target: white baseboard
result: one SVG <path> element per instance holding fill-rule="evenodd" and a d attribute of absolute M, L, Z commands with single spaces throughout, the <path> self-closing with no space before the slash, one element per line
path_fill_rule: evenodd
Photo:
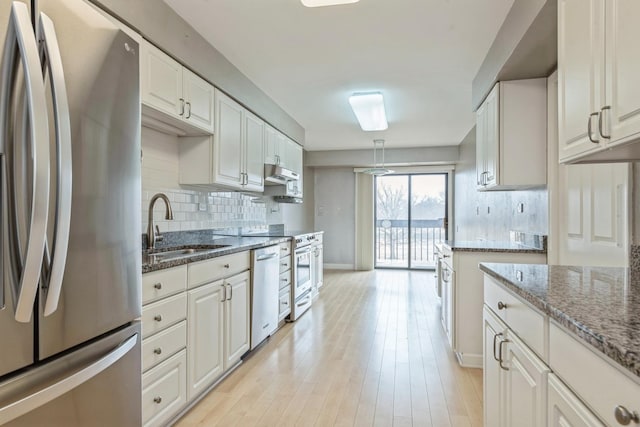
<path fill-rule="evenodd" d="M 333 270 L 354 270 L 354 268 L 353 264 L 332 264 L 327 263 L 323 264 L 324 269 Z"/>
<path fill-rule="evenodd" d="M 456 352 L 456 356 L 460 365 L 467 368 L 483 368 L 483 358 L 482 354 L 464 354 Z"/>

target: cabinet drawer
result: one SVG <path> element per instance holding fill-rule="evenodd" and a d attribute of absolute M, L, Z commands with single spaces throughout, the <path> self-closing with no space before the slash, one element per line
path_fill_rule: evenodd
<path fill-rule="evenodd" d="M 167 421 L 181 409 L 186 402 L 186 349 L 182 351 L 146 373 L 142 377 L 142 414 L 143 424 L 145 427 L 165 425 Z"/>
<path fill-rule="evenodd" d="M 279 300 L 279 321 L 283 320 L 286 316 L 290 314 L 291 310 L 291 294 L 289 289 L 285 291 L 280 293 Z"/>
<path fill-rule="evenodd" d="M 223 256 L 200 262 L 189 264 L 188 269 L 188 289 L 234 275 L 250 268 L 250 251 L 245 251 L 237 253 Z"/>
<path fill-rule="evenodd" d="M 169 326 L 174 324 L 186 318 L 186 307 L 187 299 L 186 292 L 145 306 L 142 311 L 142 334 L 144 338 L 162 330 Z"/>
<path fill-rule="evenodd" d="M 285 272 L 280 274 L 279 285 L 279 289 L 281 290 L 290 286 L 291 282 L 291 271 L 287 271 Z"/>
<path fill-rule="evenodd" d="M 283 273 L 291 269 L 291 257 L 289 256 L 286 257 L 281 257 L 280 260 L 280 273 Z"/>
<path fill-rule="evenodd" d="M 518 297 L 508 291 L 491 278 L 485 275 L 484 282 L 484 296 L 485 304 L 499 317 L 506 323 L 511 330 L 540 356 L 544 356 L 545 342 L 545 321 L 544 316 L 535 310 Z M 501 309 L 497 308 L 501 302 L 507 307 Z"/>
<path fill-rule="evenodd" d="M 550 329 L 550 355 L 549 360 L 551 368 L 564 382 L 570 385 L 573 390 L 588 407 L 608 425 L 619 425 L 614 416 L 614 410 L 619 404 L 631 411 L 636 411 L 640 413 L 640 384 L 632 380 L 624 373 L 620 371 L 601 356 L 583 344 L 556 324 L 551 322 Z"/>
<path fill-rule="evenodd" d="M 142 341 L 142 363 L 144 372 L 186 347 L 186 320 L 181 322 L 154 335 Z"/>
<path fill-rule="evenodd" d="M 289 257 L 291 254 L 291 246 L 290 242 L 285 242 L 287 243 L 281 243 L 280 246 L 280 257 Z"/>
<path fill-rule="evenodd" d="M 187 275 L 187 265 L 143 274 L 142 279 L 142 303 L 144 304 L 179 292 L 186 289 Z"/>

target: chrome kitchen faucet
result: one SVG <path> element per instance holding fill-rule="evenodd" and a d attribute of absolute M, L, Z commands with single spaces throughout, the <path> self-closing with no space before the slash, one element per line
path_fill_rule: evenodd
<path fill-rule="evenodd" d="M 167 196 L 163 193 L 156 193 L 151 199 L 149 204 L 147 236 L 148 240 L 148 249 L 155 249 L 155 241 L 161 241 L 163 237 L 160 234 L 158 227 L 154 229 L 153 222 L 153 210 L 155 202 L 159 199 L 163 200 L 166 206 L 165 219 L 169 220 L 173 220 L 173 214 L 171 205 L 169 200 Z"/>

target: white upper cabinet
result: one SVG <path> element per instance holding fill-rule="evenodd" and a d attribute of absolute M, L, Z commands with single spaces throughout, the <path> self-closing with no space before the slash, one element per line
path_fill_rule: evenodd
<path fill-rule="evenodd" d="M 268 125 L 265 125 L 264 158 L 264 164 L 278 165 L 280 164 L 279 153 L 280 141 L 285 137 L 280 132 Z"/>
<path fill-rule="evenodd" d="M 280 132 L 268 125 L 265 125 L 265 141 L 264 164 L 278 165 L 291 170 L 300 174 L 302 173 L 303 159 L 303 151 L 301 146 Z"/>
<path fill-rule="evenodd" d="M 150 108 L 144 108 L 145 115 L 150 116 L 157 120 L 178 128 L 188 135 L 203 134 L 212 134 L 214 130 L 214 107 L 213 100 L 214 90 L 212 85 L 202 79 L 154 46 L 147 42 L 142 42 L 141 69 L 141 94 L 143 105 Z"/>
<path fill-rule="evenodd" d="M 541 186 L 546 185 L 547 106 L 546 79 L 530 79 L 526 80 L 505 81 L 497 83 L 477 111 L 476 148 L 477 183 L 479 190 L 507 190 Z"/>
<path fill-rule="evenodd" d="M 215 126 L 216 132 L 213 137 L 185 137 L 180 139 L 179 147 L 180 155 L 180 184 L 193 185 L 210 185 L 245 191 L 262 192 L 264 188 L 264 168 L 263 164 L 264 154 L 264 122 L 221 91 L 215 90 L 214 94 L 215 104 Z"/>
<path fill-rule="evenodd" d="M 640 30 L 637 25 L 640 14 L 640 3 L 628 0 L 559 0 L 558 8 L 559 135 L 559 158 L 561 162 L 598 161 L 606 162 L 617 161 L 628 161 L 640 158 L 640 147 L 625 144 L 640 139 L 640 81 L 637 76 L 640 72 L 640 60 L 637 54 L 637 41 L 640 37 Z M 626 147 L 616 150 L 608 150 L 621 145 Z"/>

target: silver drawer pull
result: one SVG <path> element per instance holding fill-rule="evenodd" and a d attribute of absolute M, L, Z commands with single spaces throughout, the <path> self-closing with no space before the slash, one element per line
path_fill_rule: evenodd
<path fill-rule="evenodd" d="M 632 421 L 635 423 L 640 423 L 640 418 L 639 414 L 635 411 L 631 412 L 625 407 L 619 404 L 614 410 L 614 414 L 616 419 L 620 425 L 629 425 Z"/>
<path fill-rule="evenodd" d="M 507 305 L 501 301 L 499 301 L 497 305 L 498 309 L 498 310 L 502 310 L 507 308 Z"/>
<path fill-rule="evenodd" d="M 225 264 L 224 267 L 225 268 L 229 269 L 230 268 L 230 264 Z"/>
<path fill-rule="evenodd" d="M 162 398 L 159 396 L 155 397 L 154 397 L 153 401 L 157 404 L 160 404 L 162 402 Z"/>
<path fill-rule="evenodd" d="M 155 289 L 160 290 L 162 289 L 162 283 L 158 282 L 160 283 L 155 283 L 153 286 Z"/>
<path fill-rule="evenodd" d="M 157 355 L 158 355 L 162 354 L 162 350 L 161 348 L 157 348 L 153 350 L 153 353 Z"/>
<path fill-rule="evenodd" d="M 156 315 L 154 318 L 155 321 L 160 322 L 162 321 L 162 316 L 160 315 Z"/>

